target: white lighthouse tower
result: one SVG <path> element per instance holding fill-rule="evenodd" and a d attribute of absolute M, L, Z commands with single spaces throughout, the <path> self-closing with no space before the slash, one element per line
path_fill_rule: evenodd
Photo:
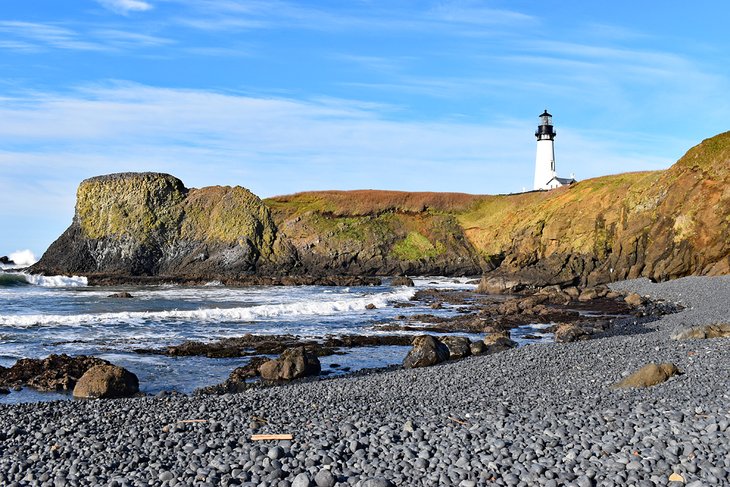
<path fill-rule="evenodd" d="M 551 189 L 546 185 L 557 175 L 555 169 L 554 140 L 556 133 L 552 124 L 552 115 L 545 110 L 539 117 L 541 122 L 535 133 L 537 140 L 536 160 L 535 164 L 534 185 L 534 190 L 538 190 Z"/>
<path fill-rule="evenodd" d="M 537 140 L 536 160 L 535 164 L 534 185 L 534 190 L 547 190 L 575 183 L 576 181 L 573 177 L 569 178 L 558 178 L 555 163 L 554 141 L 556 133 L 552 124 L 552 115 L 545 110 L 539 117 L 540 123 L 535 133 Z"/>

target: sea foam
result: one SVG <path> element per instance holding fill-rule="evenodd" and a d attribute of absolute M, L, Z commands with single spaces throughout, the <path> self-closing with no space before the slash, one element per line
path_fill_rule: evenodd
<path fill-rule="evenodd" d="M 80 287 L 88 285 L 88 278 L 81 276 L 46 276 L 30 274 L 23 272 L 2 272 L 0 275 L 0 287 L 27 285 L 31 285 L 43 287 Z"/>
<path fill-rule="evenodd" d="M 159 321 L 246 322 L 284 317 L 309 316 L 323 316 L 349 312 L 364 311 L 370 303 L 378 308 L 386 306 L 389 302 L 407 300 L 415 295 L 415 289 L 407 288 L 397 291 L 376 295 L 355 296 L 351 298 L 323 301 L 309 299 L 292 303 L 263 305 L 244 307 L 198 309 L 192 310 L 138 311 L 91 314 L 61 315 L 0 315 L 0 325 L 22 328 L 41 326 L 82 326 L 91 324 L 124 323 L 136 325 Z"/>

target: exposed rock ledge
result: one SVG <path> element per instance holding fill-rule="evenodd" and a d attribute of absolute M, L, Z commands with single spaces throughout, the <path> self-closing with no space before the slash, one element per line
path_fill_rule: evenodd
<path fill-rule="evenodd" d="M 532 286 L 594 284 L 644 276 L 658 281 L 688 275 L 718 275 L 730 272 L 730 131 L 702 142 L 666 171 L 623 174 L 592 179 L 552 191 L 496 196 L 482 196 L 453 193 L 410 193 L 387 191 L 329 191 L 261 199 L 242 187 L 215 187 L 188 189 L 174 176 L 154 173 L 126 173 L 91 178 L 80 183 L 73 223 L 30 271 L 48 274 L 88 274 L 126 281 L 152 276 L 193 281 L 265 279 L 286 276 L 315 276 L 454 275 L 486 274 L 496 288 L 511 290 Z"/>

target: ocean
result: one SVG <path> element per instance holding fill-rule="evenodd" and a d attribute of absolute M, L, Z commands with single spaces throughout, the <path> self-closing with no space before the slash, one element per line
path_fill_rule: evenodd
<path fill-rule="evenodd" d="M 251 358 L 172 357 L 134 351 L 140 349 L 153 349 L 180 344 L 188 340 L 209 341 L 248 334 L 269 335 L 291 334 L 304 338 L 321 338 L 327 335 L 360 334 L 395 334 L 378 330 L 377 324 L 402 321 L 404 316 L 427 314 L 454 316 L 461 306 L 445 304 L 442 309 L 433 309 L 421 302 L 406 308 L 393 306 L 413 298 L 417 290 L 426 288 L 475 289 L 468 279 L 432 277 L 414 279 L 416 287 L 392 287 L 386 282 L 379 286 L 355 287 L 290 286 L 227 287 L 213 281 L 201 287 L 163 286 L 88 286 L 85 277 L 39 276 L 7 271 L 0 273 L 0 365 L 10 367 L 20 358 L 43 358 L 51 354 L 93 355 L 129 369 L 139 377 L 141 391 L 150 394 L 172 390 L 185 393 L 224 381 L 233 369 L 248 362 Z M 345 354 L 321 357 L 322 369 L 336 375 L 344 373 L 343 369 L 352 371 L 400 364 L 410 348 L 405 345 L 349 348 Z M 37 392 L 27 388 L 0 396 L 0 403 L 10 403 L 70 399 L 66 394 Z M 552 339 L 543 329 L 545 324 L 537 324 L 513 330 L 513 338 L 520 344 L 526 344 L 525 334 L 538 334 L 544 342 Z M 134 296 L 130 299 L 110 298 L 110 293 L 128 292 Z M 482 336 L 458 333 L 476 340 Z M 372 303 L 376 309 L 366 309 Z"/>

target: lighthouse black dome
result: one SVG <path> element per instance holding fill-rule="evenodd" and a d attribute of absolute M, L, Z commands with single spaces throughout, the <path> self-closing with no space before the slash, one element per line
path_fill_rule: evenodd
<path fill-rule="evenodd" d="M 541 123 L 536 130 L 535 135 L 538 140 L 548 139 L 550 140 L 554 140 L 556 133 L 553 127 L 552 122 L 552 115 L 545 109 L 543 113 L 539 116 Z"/>

